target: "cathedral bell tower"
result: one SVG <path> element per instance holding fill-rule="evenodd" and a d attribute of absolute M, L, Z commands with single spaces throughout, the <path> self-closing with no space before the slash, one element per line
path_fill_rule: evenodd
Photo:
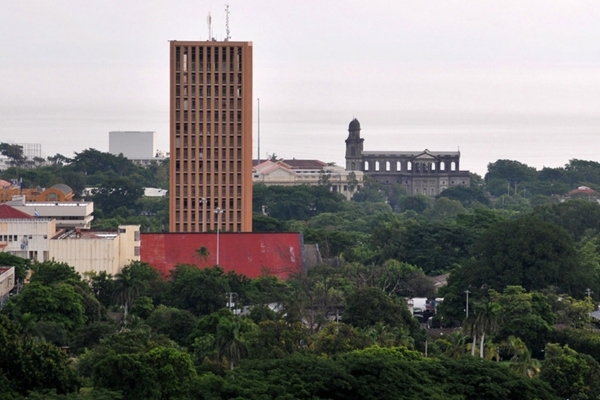
<path fill-rule="evenodd" d="M 362 171 L 363 168 L 362 163 L 363 140 L 360 136 L 360 122 L 355 118 L 349 123 L 349 134 L 346 140 L 346 152 L 345 156 L 346 162 L 346 171 Z"/>

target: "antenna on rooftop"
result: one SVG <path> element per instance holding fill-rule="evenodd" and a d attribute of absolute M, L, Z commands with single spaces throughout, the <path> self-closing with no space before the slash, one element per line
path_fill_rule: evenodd
<path fill-rule="evenodd" d="M 208 40 L 210 41 L 212 38 L 212 29 L 211 24 L 212 26 L 212 21 L 210 12 L 209 12 L 207 17 L 208 31 Z"/>
<path fill-rule="evenodd" d="M 226 19 L 226 36 L 225 41 L 229 41 L 230 37 L 229 20 L 229 5 L 227 4 L 225 5 Z"/>

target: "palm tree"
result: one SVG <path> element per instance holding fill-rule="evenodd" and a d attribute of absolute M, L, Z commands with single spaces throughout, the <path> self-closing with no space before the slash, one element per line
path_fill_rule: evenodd
<path fill-rule="evenodd" d="M 382 322 L 378 322 L 373 326 L 367 328 L 365 332 L 368 337 L 372 339 L 375 344 L 381 347 L 389 347 L 393 346 L 396 338 L 396 335 L 391 331 L 389 327 Z"/>
<path fill-rule="evenodd" d="M 488 341 L 485 345 L 485 356 L 486 360 L 492 361 L 493 360 L 497 362 L 500 361 L 500 347 L 498 344 Z"/>
<path fill-rule="evenodd" d="M 444 353 L 447 356 L 453 359 L 458 359 L 464 354 L 468 337 L 462 331 L 458 330 L 438 340 L 442 345 L 445 348 Z"/>
<path fill-rule="evenodd" d="M 480 358 L 484 358 L 484 350 L 486 333 L 492 334 L 498 329 L 498 316 L 501 306 L 497 303 L 487 300 L 476 305 L 475 320 L 474 324 L 475 328 L 475 331 L 480 332 L 481 336 L 480 341 Z"/>
<path fill-rule="evenodd" d="M 203 246 L 195 250 L 196 256 L 198 256 L 202 261 L 203 259 L 204 264 L 207 264 L 208 259 L 210 255 L 210 253 L 207 247 Z"/>
<path fill-rule="evenodd" d="M 128 310 L 130 306 L 140 294 L 140 290 L 145 287 L 143 281 L 133 274 L 131 268 L 125 266 L 121 272 L 115 275 L 115 285 L 113 294 L 115 301 L 123 305 L 124 311 L 124 315 L 123 322 L 125 326 L 127 324 Z"/>
<path fill-rule="evenodd" d="M 510 367 L 516 372 L 531 378 L 539 373 L 541 365 L 540 361 L 531 357 L 531 353 L 523 341 L 519 338 L 515 338 L 514 336 L 510 336 L 504 343 L 504 346 L 508 352 L 512 356 L 510 360 Z"/>
<path fill-rule="evenodd" d="M 411 337 L 409 332 L 406 328 L 402 327 L 393 327 L 392 332 L 395 336 L 394 342 L 394 346 L 402 346 L 408 349 L 414 350 L 415 346 L 414 345 L 414 338 Z"/>
<path fill-rule="evenodd" d="M 221 318 L 218 325 L 215 340 L 215 344 L 218 354 L 218 359 L 221 360 L 225 357 L 229 361 L 230 369 L 233 370 L 235 365 L 243 358 L 248 355 L 248 349 L 241 336 L 242 325 L 239 319 L 234 317 L 234 319 L 226 318 Z"/>

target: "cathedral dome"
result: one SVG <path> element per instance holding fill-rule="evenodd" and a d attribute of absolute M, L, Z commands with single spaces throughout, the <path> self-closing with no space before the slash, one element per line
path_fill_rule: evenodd
<path fill-rule="evenodd" d="M 348 131 L 357 131 L 361 130 L 359 121 L 355 118 L 350 122 Z"/>

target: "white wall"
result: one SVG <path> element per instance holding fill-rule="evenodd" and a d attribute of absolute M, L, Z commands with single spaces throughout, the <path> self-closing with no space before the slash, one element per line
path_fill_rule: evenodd
<path fill-rule="evenodd" d="M 0 220 L 0 242 L 6 244 L 2 251 L 11 253 L 20 257 L 30 259 L 34 259 L 41 262 L 48 259 L 49 244 L 49 239 L 55 234 L 56 228 L 55 220 L 39 218 L 33 219 L 6 219 Z"/>
<path fill-rule="evenodd" d="M 147 131 L 113 131 L 109 133 L 109 153 L 116 155 L 122 154 L 129 159 L 143 159 L 154 158 L 156 154 L 155 139 L 155 132 Z"/>

